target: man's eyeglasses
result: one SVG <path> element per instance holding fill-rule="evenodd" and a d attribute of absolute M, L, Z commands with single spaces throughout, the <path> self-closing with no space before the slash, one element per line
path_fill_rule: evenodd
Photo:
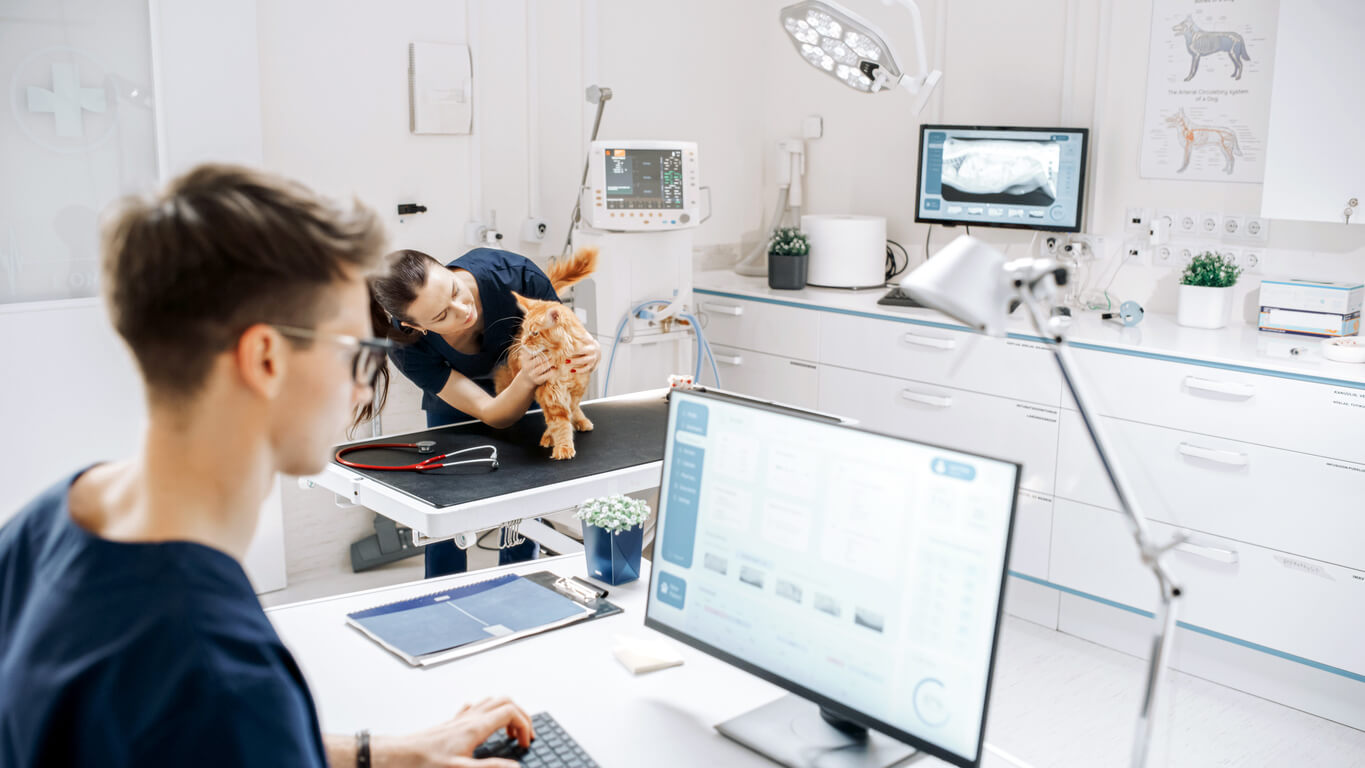
<path fill-rule="evenodd" d="M 331 341 L 355 349 L 355 355 L 352 362 L 352 372 L 355 383 L 374 388 L 380 371 L 385 366 L 387 352 L 396 348 L 397 344 L 385 339 L 361 339 L 353 336 L 290 326 L 271 325 L 284 336 L 298 339 Z"/>

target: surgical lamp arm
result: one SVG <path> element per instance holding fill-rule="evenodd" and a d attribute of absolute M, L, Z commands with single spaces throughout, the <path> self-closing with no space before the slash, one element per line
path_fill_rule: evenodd
<path fill-rule="evenodd" d="M 914 0 L 883 0 L 884 4 L 889 5 L 897 3 L 904 7 L 911 15 L 916 47 L 917 70 L 913 77 L 907 74 L 901 76 L 900 83 L 908 88 L 911 93 L 917 92 L 930 78 L 930 74 L 925 47 L 922 18 L 918 5 Z"/>

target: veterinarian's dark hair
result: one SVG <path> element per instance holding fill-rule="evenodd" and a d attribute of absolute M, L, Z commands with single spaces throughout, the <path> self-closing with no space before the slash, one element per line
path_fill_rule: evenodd
<path fill-rule="evenodd" d="M 443 268 L 439 261 L 425 253 L 408 248 L 388 253 L 383 260 L 383 269 L 369 280 L 370 312 L 373 333 L 376 337 L 389 339 L 404 345 L 414 343 L 423 334 L 400 323 L 413 321 L 408 311 L 425 284 L 431 270 Z M 375 399 L 359 409 L 351 428 L 352 432 L 363 423 L 372 419 L 381 412 L 386 401 L 391 379 L 387 366 L 380 371 L 375 387 Z"/>

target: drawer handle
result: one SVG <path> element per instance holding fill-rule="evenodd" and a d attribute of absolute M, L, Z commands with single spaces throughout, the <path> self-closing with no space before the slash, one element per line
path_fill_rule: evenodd
<path fill-rule="evenodd" d="M 952 406 L 952 398 L 949 396 L 938 396 L 921 393 L 906 389 L 902 389 L 900 395 L 903 399 L 940 408 L 947 408 Z"/>
<path fill-rule="evenodd" d="M 799 367 L 812 370 L 816 370 L 817 366 L 813 364 L 789 360 L 789 364 L 793 366 Z"/>
<path fill-rule="evenodd" d="M 1228 564 L 1237 564 L 1239 560 L 1239 553 L 1235 550 L 1215 547 L 1190 543 L 1191 542 L 1183 542 L 1176 545 L 1174 549 L 1216 562 Z"/>
<path fill-rule="evenodd" d="M 1231 466 L 1246 466 L 1249 462 L 1248 454 L 1229 450 L 1210 449 L 1183 442 L 1178 445 L 1178 452 L 1184 455 Z"/>
<path fill-rule="evenodd" d="M 948 339 L 922 335 L 913 333 L 904 333 L 902 339 L 907 343 L 919 346 L 945 350 L 953 349 L 956 345 L 956 339 Z"/>
<path fill-rule="evenodd" d="M 700 306 L 703 311 L 713 312 L 719 314 L 729 315 L 738 317 L 743 315 L 744 309 L 742 306 L 720 304 L 709 302 L 702 302 Z"/>
<path fill-rule="evenodd" d="M 713 354 L 714 359 L 717 363 L 732 366 L 741 366 L 743 363 L 743 359 L 742 355 L 735 355 Z"/>
<path fill-rule="evenodd" d="M 1216 381 L 1192 376 L 1186 376 L 1184 384 L 1191 389 L 1205 391 L 1237 397 L 1245 399 L 1253 397 L 1255 393 L 1255 386 L 1248 384 Z"/>

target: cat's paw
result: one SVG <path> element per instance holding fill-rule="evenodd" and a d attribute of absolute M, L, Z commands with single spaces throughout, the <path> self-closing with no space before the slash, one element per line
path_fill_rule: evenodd
<path fill-rule="evenodd" d="M 566 444 L 555 445 L 550 456 L 554 460 L 561 460 L 572 459 L 576 454 L 574 446 L 570 443 Z"/>
<path fill-rule="evenodd" d="M 585 417 L 580 418 L 575 418 L 573 421 L 573 425 L 576 430 L 585 432 L 593 430 L 594 426 L 592 422 Z"/>
<path fill-rule="evenodd" d="M 547 430 L 542 436 L 539 443 L 541 447 L 551 447 L 554 443 L 553 435 Z"/>

